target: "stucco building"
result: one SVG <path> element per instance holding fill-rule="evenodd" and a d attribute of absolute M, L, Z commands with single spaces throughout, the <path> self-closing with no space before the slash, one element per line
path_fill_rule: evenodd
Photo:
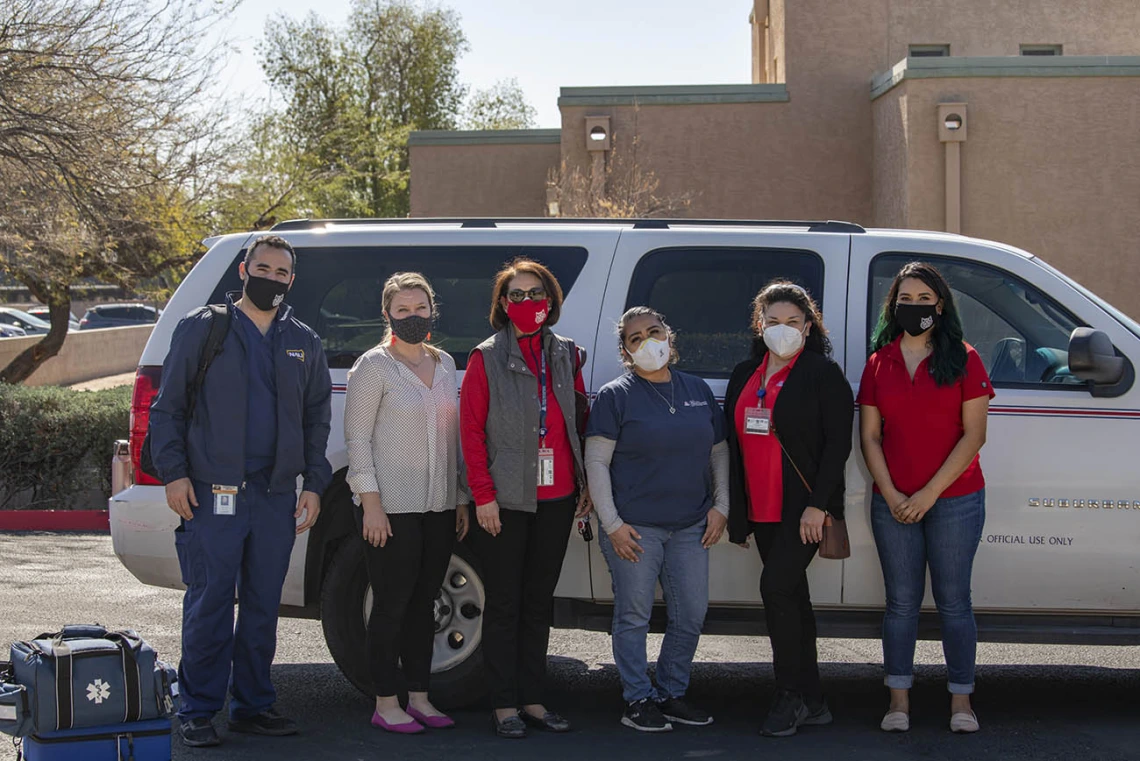
<path fill-rule="evenodd" d="M 418 132 L 410 136 L 412 216 L 541 216 L 551 213 L 546 183 L 552 169 L 578 167 L 585 175 L 621 154 L 657 176 L 661 196 L 691 196 L 684 217 L 842 219 L 866 225 L 958 231 L 1019 246 L 1041 256 L 1132 315 L 1140 311 L 1140 1 L 1113 0 L 754 0 L 752 11 L 752 71 L 749 85 L 561 88 L 561 129 L 490 132 Z"/>

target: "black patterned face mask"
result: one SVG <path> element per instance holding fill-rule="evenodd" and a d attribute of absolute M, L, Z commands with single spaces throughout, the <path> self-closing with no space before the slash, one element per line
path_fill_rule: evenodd
<path fill-rule="evenodd" d="M 291 284 L 287 282 L 281 282 L 267 278 L 247 274 L 244 289 L 245 296 L 260 310 L 267 312 L 279 307 L 283 302 Z"/>
<path fill-rule="evenodd" d="M 895 305 L 895 317 L 901 327 L 910 335 L 916 337 L 925 333 L 935 325 L 937 320 L 937 306 L 933 304 L 912 304 L 900 303 Z"/>
<path fill-rule="evenodd" d="M 390 319 L 389 322 L 393 335 L 402 342 L 409 344 L 420 344 L 430 335 L 432 324 L 432 318 L 415 315 L 411 315 L 401 319 Z"/>

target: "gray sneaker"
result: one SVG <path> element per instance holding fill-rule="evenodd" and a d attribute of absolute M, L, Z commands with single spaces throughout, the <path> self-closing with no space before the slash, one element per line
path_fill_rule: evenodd
<path fill-rule="evenodd" d="M 834 721 L 828 705 L 825 699 L 821 698 L 818 701 L 807 699 L 804 700 L 807 712 L 803 719 L 799 722 L 799 726 L 822 726 L 831 724 Z"/>

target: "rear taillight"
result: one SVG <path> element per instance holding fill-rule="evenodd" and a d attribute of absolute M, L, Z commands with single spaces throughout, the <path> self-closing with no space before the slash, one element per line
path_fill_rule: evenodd
<path fill-rule="evenodd" d="M 162 485 L 160 481 L 142 472 L 140 465 L 142 445 L 147 432 L 151 404 L 158 392 L 162 373 L 162 366 L 143 366 L 138 368 L 132 396 L 130 420 L 129 446 L 131 463 L 134 474 L 134 483 L 141 485 Z"/>

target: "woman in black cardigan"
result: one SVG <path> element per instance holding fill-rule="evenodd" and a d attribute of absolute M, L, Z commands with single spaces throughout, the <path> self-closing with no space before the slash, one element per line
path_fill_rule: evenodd
<path fill-rule="evenodd" d="M 817 551 L 826 516 L 843 519 L 845 466 L 852 447 L 854 404 L 853 393 L 840 367 L 830 358 L 831 346 L 817 304 L 803 288 L 786 281 L 772 281 L 754 299 L 753 327 L 757 334 L 750 359 L 738 365 L 730 378 L 725 403 L 730 454 L 730 510 L 728 528 L 731 541 L 747 548 L 750 534 L 754 537 L 764 565 L 760 586 L 772 648 L 777 692 L 760 732 L 768 736 L 794 735 L 798 726 L 829 724 L 832 718 L 822 692 L 816 646 L 816 629 L 806 571 Z"/>

